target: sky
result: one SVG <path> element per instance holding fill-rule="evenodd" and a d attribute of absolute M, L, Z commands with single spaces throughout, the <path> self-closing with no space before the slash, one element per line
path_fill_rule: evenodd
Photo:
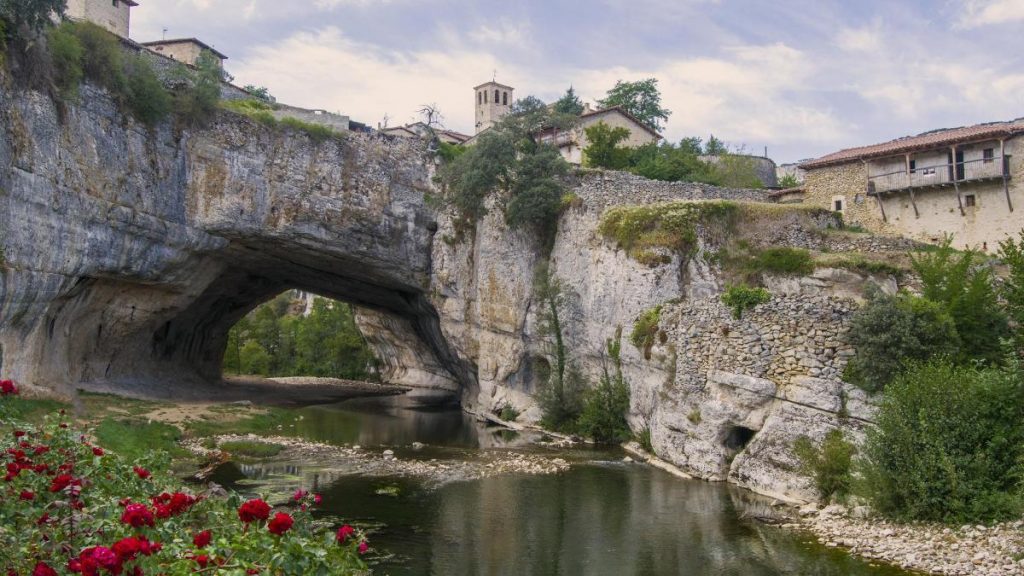
<path fill-rule="evenodd" d="M 195 36 L 230 56 L 225 66 L 239 85 L 266 86 L 281 103 L 338 112 L 375 127 L 386 118 L 390 127 L 417 120 L 417 109 L 436 103 L 449 129 L 473 133 L 474 86 L 493 79 L 516 88 L 515 98 L 532 95 L 551 102 L 572 85 L 583 99 L 594 103 L 619 80 L 658 79 L 664 106 L 673 111 L 662 133 L 669 140 L 713 134 L 731 145 L 787 163 L 929 130 L 1024 117 L 1024 0 L 689 0 L 484 0 L 141 0 L 133 10 L 131 37 L 138 41 Z"/>

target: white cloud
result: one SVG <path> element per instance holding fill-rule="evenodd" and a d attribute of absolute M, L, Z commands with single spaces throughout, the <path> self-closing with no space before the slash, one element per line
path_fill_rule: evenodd
<path fill-rule="evenodd" d="M 962 0 L 963 6 L 963 13 L 956 26 L 967 29 L 990 25 L 1011 23 L 1024 20 L 1024 0 Z"/>
<path fill-rule="evenodd" d="M 836 37 L 836 45 L 841 49 L 848 52 L 872 52 L 877 50 L 883 45 L 883 38 L 880 23 L 877 21 L 870 26 L 859 28 L 844 28 L 840 30 Z"/>
<path fill-rule="evenodd" d="M 498 45 L 509 45 L 520 47 L 530 42 L 530 33 L 528 24 L 524 23 L 514 23 L 507 21 L 501 21 L 494 26 L 485 24 L 470 32 L 469 37 L 478 43 L 489 46 Z"/>

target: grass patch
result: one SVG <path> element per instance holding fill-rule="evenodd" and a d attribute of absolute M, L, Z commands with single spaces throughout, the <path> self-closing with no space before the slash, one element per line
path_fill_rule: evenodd
<path fill-rule="evenodd" d="M 699 425 L 702 421 L 702 415 L 699 409 L 693 409 L 687 416 L 688 421 L 695 425 Z"/>
<path fill-rule="evenodd" d="M 285 448 L 281 445 L 272 443 L 259 441 L 240 440 L 225 442 L 220 444 L 220 449 L 237 456 L 253 458 L 267 458 L 275 456 Z"/>
<path fill-rule="evenodd" d="M 640 433 L 637 437 L 637 441 L 642 449 L 650 454 L 654 454 L 654 451 L 651 436 L 651 431 L 649 427 L 645 427 Z"/>
<path fill-rule="evenodd" d="M 108 418 L 101 421 L 94 432 L 98 443 L 129 459 L 134 459 L 149 455 L 154 451 L 164 451 L 175 457 L 189 456 L 188 452 L 177 445 L 182 436 L 181 430 L 168 424 L 156 422 L 146 422 L 141 420 Z"/>
<path fill-rule="evenodd" d="M 717 224 L 717 228 L 727 230 L 731 228 L 739 209 L 737 203 L 726 201 L 708 201 L 704 202 L 674 202 L 642 206 L 626 206 L 612 208 L 603 215 L 598 230 L 606 238 L 615 242 L 619 248 L 625 250 L 631 257 L 649 265 L 656 265 L 664 262 L 664 258 L 657 253 L 657 249 L 666 249 L 687 257 L 691 254 L 696 246 L 698 225 Z"/>
<path fill-rule="evenodd" d="M 10 419 L 15 420 L 19 420 L 39 425 L 43 422 L 45 416 L 63 409 L 68 409 L 70 405 L 55 400 L 19 398 L 18 402 L 9 402 L 7 408 Z"/>
<path fill-rule="evenodd" d="M 758 287 L 751 287 L 743 284 L 729 286 L 720 298 L 724 304 L 732 309 L 734 318 L 738 320 L 741 319 L 743 312 L 751 309 L 770 300 L 771 295 L 766 289 Z"/>
<path fill-rule="evenodd" d="M 261 412 L 247 414 L 236 419 L 226 420 L 211 420 L 191 421 L 185 424 L 185 436 L 196 438 L 229 434 L 266 434 L 271 433 L 284 436 L 296 435 L 295 428 L 288 428 L 294 424 L 296 419 L 294 413 L 287 409 L 273 407 Z"/>
<path fill-rule="evenodd" d="M 292 117 L 285 117 L 278 122 L 283 127 L 304 133 L 317 142 L 323 142 L 332 139 L 341 139 L 345 138 L 345 134 L 323 125 L 306 122 Z"/>
<path fill-rule="evenodd" d="M 325 125 L 303 121 L 292 117 L 285 117 L 279 120 L 271 113 L 279 108 L 275 105 L 259 99 L 239 99 L 220 102 L 221 108 L 233 112 L 249 117 L 266 126 L 278 129 L 290 129 L 305 134 L 318 143 L 333 139 L 342 139 L 346 137 L 345 133 Z"/>
<path fill-rule="evenodd" d="M 635 324 L 630 336 L 631 343 L 638 349 L 643 351 L 645 359 L 649 360 L 651 357 L 651 351 L 655 343 L 660 330 L 659 324 L 660 318 L 661 306 L 656 306 L 640 315 Z"/>
<path fill-rule="evenodd" d="M 837 256 L 815 260 L 815 266 L 819 268 L 824 267 L 840 268 L 866 274 L 877 274 L 894 276 L 898 279 L 902 277 L 908 270 L 888 261 L 884 261 L 872 260 L 860 255 L 849 255 L 847 256 Z"/>

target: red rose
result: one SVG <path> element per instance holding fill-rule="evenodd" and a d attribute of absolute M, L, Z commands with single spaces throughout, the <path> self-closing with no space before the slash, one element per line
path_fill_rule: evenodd
<path fill-rule="evenodd" d="M 207 546 L 211 542 L 212 534 L 210 530 L 204 530 L 194 536 L 193 540 L 193 544 L 198 548 L 203 548 Z"/>
<path fill-rule="evenodd" d="M 47 564 L 42 562 L 37 563 L 32 572 L 32 576 L 58 576 L 57 572 Z"/>
<path fill-rule="evenodd" d="M 147 470 L 138 466 L 134 466 L 133 469 L 139 478 L 144 480 L 149 478 L 152 474 Z"/>
<path fill-rule="evenodd" d="M 104 450 L 100 447 L 94 447 L 93 446 L 92 451 L 95 456 L 103 456 L 104 454 Z"/>
<path fill-rule="evenodd" d="M 18 388 L 14 382 L 10 380 L 0 380 L 0 396 L 15 395 L 19 394 Z"/>
<path fill-rule="evenodd" d="M 142 540 L 135 537 L 128 537 L 117 542 L 112 546 L 112 550 L 121 562 L 133 560 L 142 552 Z"/>
<path fill-rule="evenodd" d="M 308 494 L 307 492 L 301 489 L 297 489 L 293 496 L 293 500 L 297 502 L 301 500 L 303 498 Z"/>
<path fill-rule="evenodd" d="M 294 522 L 292 517 L 286 513 L 278 512 L 268 524 L 268 529 L 271 533 L 279 536 L 290 530 Z"/>
<path fill-rule="evenodd" d="M 358 551 L 360 555 L 367 553 L 369 549 L 369 547 L 366 541 L 361 541 L 358 547 Z"/>
<path fill-rule="evenodd" d="M 271 508 L 267 503 L 260 499 L 252 499 L 242 504 L 238 511 L 238 515 L 241 521 L 245 523 L 249 523 L 258 520 L 266 520 L 269 516 Z"/>
<path fill-rule="evenodd" d="M 322 496 L 319 494 L 315 494 L 314 497 L 314 504 L 318 505 L 322 503 Z"/>
<path fill-rule="evenodd" d="M 20 430 L 15 430 L 14 433 L 15 438 L 20 438 L 25 436 L 27 432 Z"/>
<path fill-rule="evenodd" d="M 35 496 L 34 492 L 27 490 L 23 490 L 20 494 L 19 498 L 25 501 L 29 501 L 34 500 Z"/>
<path fill-rule="evenodd" d="M 246 572 L 247 575 L 256 575 L 260 573 L 259 569 L 253 568 L 249 568 Z"/>
<path fill-rule="evenodd" d="M 344 541 L 355 533 L 355 530 L 351 526 L 346 524 L 339 528 L 336 535 L 336 539 L 339 543 Z"/>
<path fill-rule="evenodd" d="M 152 512 L 144 504 L 130 504 L 125 507 L 125 511 L 121 517 L 121 521 L 126 524 L 130 525 L 135 528 L 139 528 L 143 526 L 155 526 L 154 519 Z"/>
<path fill-rule="evenodd" d="M 202 555 L 197 555 L 194 559 L 201 568 L 206 568 L 209 561 L 209 557 L 204 554 Z"/>
<path fill-rule="evenodd" d="M 62 474 L 54 478 L 49 489 L 50 492 L 59 492 L 71 485 L 77 482 L 70 474 Z"/>

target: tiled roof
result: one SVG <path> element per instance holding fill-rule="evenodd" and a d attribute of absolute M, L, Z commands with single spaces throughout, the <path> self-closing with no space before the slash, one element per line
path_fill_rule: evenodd
<path fill-rule="evenodd" d="M 800 186 L 777 190 L 772 191 L 768 193 L 768 197 L 774 198 L 790 194 L 800 193 L 805 192 L 806 189 L 804 185 L 800 185 Z"/>
<path fill-rule="evenodd" d="M 807 162 L 801 163 L 799 167 L 806 170 L 847 163 L 872 158 L 879 158 L 917 151 L 939 148 L 956 144 L 993 138 L 1009 137 L 1024 132 L 1024 118 L 1007 122 L 997 122 L 957 128 L 932 131 L 918 135 L 900 138 L 884 143 L 842 150 Z"/>
<path fill-rule="evenodd" d="M 197 45 L 202 49 L 211 51 L 219 58 L 223 60 L 228 59 L 228 56 L 209 45 L 195 38 L 178 38 L 174 39 L 168 39 L 156 41 L 145 42 L 141 43 L 142 45 L 153 49 L 160 46 L 165 46 L 175 44 L 193 44 Z"/>

